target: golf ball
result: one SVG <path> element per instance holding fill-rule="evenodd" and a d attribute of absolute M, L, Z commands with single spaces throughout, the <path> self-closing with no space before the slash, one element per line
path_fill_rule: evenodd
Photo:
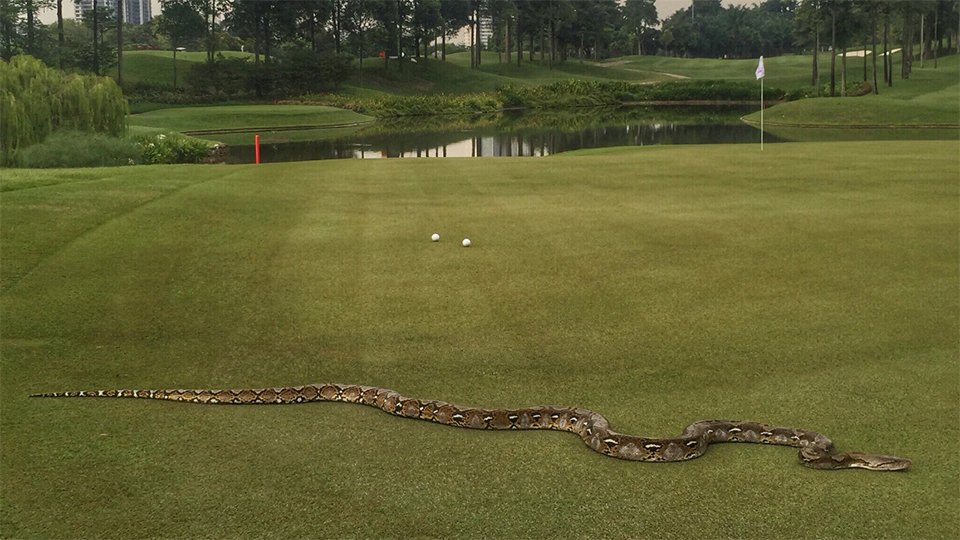
<path fill-rule="evenodd" d="M 471 245 L 471 241 L 469 238 L 465 238 L 462 242 L 463 247 L 468 247 Z"/>
<path fill-rule="evenodd" d="M 440 236 L 438 233 L 434 233 L 433 235 L 432 233 L 431 240 L 434 242 L 436 242 L 440 240 Z"/>

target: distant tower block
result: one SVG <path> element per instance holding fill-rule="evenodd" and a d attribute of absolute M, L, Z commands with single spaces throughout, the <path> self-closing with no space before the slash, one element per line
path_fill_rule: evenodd
<path fill-rule="evenodd" d="M 152 18 L 152 9 L 150 0 L 120 0 L 124 2 L 124 14 L 125 22 L 137 25 L 141 25 L 149 22 Z M 74 12 L 76 20 L 81 20 L 86 12 L 93 10 L 93 0 L 75 0 L 74 5 Z M 118 0 L 97 0 L 98 7 L 112 11 L 116 11 L 116 5 Z"/>

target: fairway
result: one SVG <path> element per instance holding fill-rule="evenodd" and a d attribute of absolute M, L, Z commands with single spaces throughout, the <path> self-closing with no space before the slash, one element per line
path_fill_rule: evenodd
<path fill-rule="evenodd" d="M 339 160 L 248 166 L 143 166 L 106 169 L 0 170 L 2 432 L 0 530 L 5 537 L 750 537 L 953 537 L 960 527 L 958 347 L 960 282 L 958 263 L 958 144 L 954 141 L 820 144 L 676 146 L 586 151 L 546 158 Z M 598 411 L 623 433 L 668 438 L 696 419 L 752 420 L 817 431 L 833 438 L 840 450 L 897 454 L 915 462 L 908 472 L 818 471 L 802 467 L 793 448 L 740 444 L 713 445 L 702 458 L 683 463 L 646 464 L 597 455 L 571 434 L 541 431 L 485 432 L 407 420 L 351 404 L 228 407 L 127 400 L 35 400 L 32 392 L 121 388 L 243 388 L 325 382 L 378 385 L 410 396 L 485 407 L 576 406 Z"/>

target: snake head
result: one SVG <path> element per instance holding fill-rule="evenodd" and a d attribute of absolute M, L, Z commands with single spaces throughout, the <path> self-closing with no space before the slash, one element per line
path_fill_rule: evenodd
<path fill-rule="evenodd" d="M 859 468 L 876 471 L 902 471 L 908 469 L 912 464 L 912 460 L 896 456 L 868 454 L 856 452 L 832 454 L 826 449 L 813 446 L 807 446 L 800 449 L 800 459 L 803 465 L 811 468 L 833 470 Z"/>
<path fill-rule="evenodd" d="M 877 471 L 902 471 L 907 469 L 913 464 L 910 459 L 896 456 L 855 453 L 846 454 L 850 461 L 850 466 L 862 468 Z"/>

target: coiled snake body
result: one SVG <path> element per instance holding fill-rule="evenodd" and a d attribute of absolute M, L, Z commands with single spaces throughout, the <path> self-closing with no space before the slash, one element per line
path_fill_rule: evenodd
<path fill-rule="evenodd" d="M 730 442 L 747 442 L 790 446 L 800 448 L 799 457 L 802 464 L 815 469 L 838 469 L 861 468 L 879 471 L 898 471 L 907 469 L 912 463 L 909 459 L 892 456 L 858 453 L 835 453 L 831 439 L 816 432 L 784 427 L 775 427 L 760 423 L 716 420 L 695 422 L 686 427 L 679 437 L 662 439 L 621 434 L 610 429 L 608 420 L 600 414 L 587 409 L 549 406 L 514 409 L 486 409 L 462 406 L 436 400 L 423 400 L 405 397 L 393 390 L 378 387 L 342 384 L 314 384 L 302 386 L 255 389 L 220 390 L 107 390 L 34 394 L 30 397 L 101 397 L 154 399 L 206 404 L 293 404 L 320 401 L 348 402 L 372 406 L 394 415 L 465 428 L 502 430 L 519 429 L 546 429 L 572 432 L 578 435 L 589 448 L 607 456 L 634 461 L 670 462 L 689 460 L 701 456 L 711 443 Z"/>

